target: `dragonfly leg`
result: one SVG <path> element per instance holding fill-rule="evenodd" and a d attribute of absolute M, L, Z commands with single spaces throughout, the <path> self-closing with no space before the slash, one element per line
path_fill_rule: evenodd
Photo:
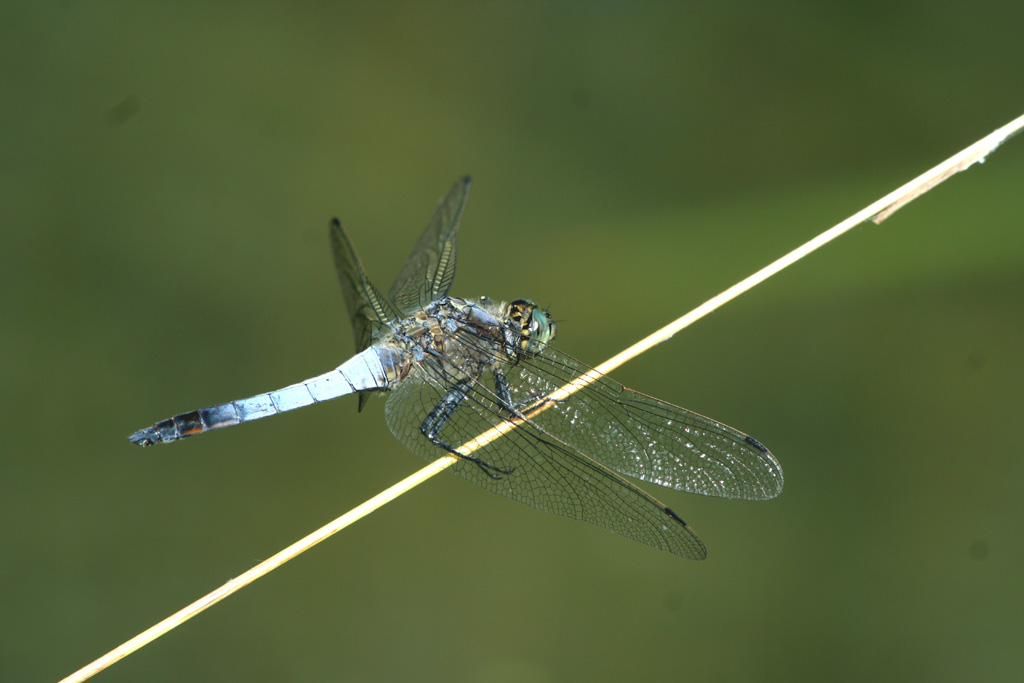
<path fill-rule="evenodd" d="M 522 408 L 538 408 L 543 405 L 550 402 L 556 402 L 556 400 L 546 397 L 539 401 L 532 399 L 527 399 L 517 402 L 512 398 L 510 385 L 503 371 L 499 368 L 494 368 L 493 373 L 496 393 L 498 398 L 500 407 L 508 412 L 514 417 L 525 418 L 530 417 L 522 412 Z"/>
<path fill-rule="evenodd" d="M 436 446 L 460 458 L 474 463 L 493 479 L 500 479 L 502 475 L 509 475 L 514 470 L 500 468 L 490 464 L 474 456 L 462 454 L 450 444 L 441 439 L 439 435 L 448 420 L 467 398 L 469 392 L 476 383 L 477 378 L 467 378 L 454 385 L 429 414 L 420 427 L 421 433 Z"/>
<path fill-rule="evenodd" d="M 512 399 L 510 386 L 502 368 L 495 368 L 493 372 L 496 393 L 501 407 L 513 415 L 518 415 L 517 407 Z"/>

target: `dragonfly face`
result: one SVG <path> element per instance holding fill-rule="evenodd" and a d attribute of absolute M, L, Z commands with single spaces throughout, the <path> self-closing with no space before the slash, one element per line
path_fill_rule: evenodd
<path fill-rule="evenodd" d="M 146 446 L 240 423 L 352 393 L 360 394 L 360 408 L 370 392 L 387 393 L 386 420 L 393 434 L 414 453 L 430 461 L 453 453 L 461 459 L 450 469 L 479 486 L 540 509 L 588 522 L 688 559 L 703 559 L 706 547 L 676 513 L 617 473 L 692 493 L 753 500 L 771 499 L 781 492 L 784 477 L 778 462 L 760 442 L 723 424 L 652 397 L 628 389 L 601 375 L 572 393 L 555 393 L 592 369 L 550 346 L 557 329 L 547 312 L 525 298 L 501 306 L 486 298 L 473 301 L 446 296 L 455 272 L 457 231 L 469 190 L 469 177 L 455 184 L 441 202 L 386 297 L 370 281 L 346 233 L 335 218 L 331 226 L 332 246 L 356 341 L 357 354 L 333 371 L 279 390 L 175 416 L 130 435 L 131 442 Z M 486 442 L 478 437 L 496 428 L 509 428 L 500 437 Z"/>
<path fill-rule="evenodd" d="M 524 299 L 519 299 L 509 304 L 505 310 L 505 316 L 519 325 L 521 350 L 525 355 L 532 356 L 536 354 L 556 336 L 556 325 L 550 318 L 548 312 L 539 308 L 531 301 Z"/>

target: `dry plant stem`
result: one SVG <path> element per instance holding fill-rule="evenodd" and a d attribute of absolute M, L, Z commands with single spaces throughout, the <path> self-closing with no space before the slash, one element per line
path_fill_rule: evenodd
<path fill-rule="evenodd" d="M 444 459 L 434 462 L 379 494 L 264 561 L 143 632 L 61 681 L 65 683 L 83 681 L 171 630 L 192 617 L 273 570 L 349 525 L 406 492 L 446 468 L 450 463 Z"/>
<path fill-rule="evenodd" d="M 879 223 L 900 208 L 947 178 L 981 161 L 1006 140 L 1024 128 L 1024 114 L 944 162 L 733 286 L 708 301 L 556 391 L 546 400 L 528 412 L 530 416 L 538 414 L 558 400 L 566 398 L 595 380 L 599 375 L 608 373 L 648 349 L 670 338 L 676 333 L 857 225 L 869 219 Z M 61 681 L 65 683 L 83 681 L 160 636 L 354 522 L 450 466 L 459 459 L 446 455 L 359 506 L 150 628 Z M 517 426 L 518 420 L 501 424 L 460 447 L 460 452 L 467 455 Z"/>

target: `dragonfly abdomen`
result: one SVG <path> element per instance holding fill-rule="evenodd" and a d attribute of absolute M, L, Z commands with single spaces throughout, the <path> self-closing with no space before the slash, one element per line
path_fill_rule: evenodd
<path fill-rule="evenodd" d="M 393 381 L 404 375 L 407 370 L 400 367 L 395 353 L 391 348 L 371 347 L 353 357 L 334 370 L 282 389 L 177 415 L 140 430 L 128 437 L 131 442 L 143 446 L 173 441 L 211 430 L 255 420 L 357 392 L 387 390 Z"/>

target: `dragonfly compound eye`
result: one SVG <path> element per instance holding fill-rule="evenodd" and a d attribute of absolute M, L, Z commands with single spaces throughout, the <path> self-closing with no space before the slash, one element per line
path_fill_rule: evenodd
<path fill-rule="evenodd" d="M 520 336 L 520 350 L 526 355 L 534 355 L 540 351 L 542 347 L 555 338 L 556 326 L 550 319 L 548 312 L 539 308 L 531 301 L 524 299 L 519 299 L 509 304 L 505 314 L 519 326 Z"/>
<path fill-rule="evenodd" d="M 539 352 L 541 348 L 549 343 L 555 338 L 557 330 L 556 324 L 551 320 L 549 312 L 543 309 L 535 308 L 533 312 L 530 327 L 531 334 L 529 343 L 526 352 L 532 354 Z"/>

